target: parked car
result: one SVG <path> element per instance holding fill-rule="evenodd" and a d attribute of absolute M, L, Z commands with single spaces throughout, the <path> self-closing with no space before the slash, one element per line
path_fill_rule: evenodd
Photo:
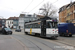
<path fill-rule="evenodd" d="M 17 29 L 14 31 L 21 32 L 21 29 Z"/>
<path fill-rule="evenodd" d="M 9 35 L 10 34 L 11 35 L 12 34 L 12 30 L 9 28 L 2 28 L 2 34 L 6 34 Z"/>

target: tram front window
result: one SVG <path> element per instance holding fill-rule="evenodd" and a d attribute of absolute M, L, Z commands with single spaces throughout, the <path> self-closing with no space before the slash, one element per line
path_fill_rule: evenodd
<path fill-rule="evenodd" d="M 57 22 L 51 22 L 50 24 L 51 28 L 57 28 Z"/>
<path fill-rule="evenodd" d="M 47 22 L 47 23 L 46 27 L 49 28 L 57 28 L 57 22 Z"/>

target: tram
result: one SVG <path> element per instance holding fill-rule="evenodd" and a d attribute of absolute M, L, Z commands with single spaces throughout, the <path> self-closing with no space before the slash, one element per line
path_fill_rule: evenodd
<path fill-rule="evenodd" d="M 24 24 L 24 30 L 25 34 L 35 35 L 38 36 L 43 37 L 56 38 L 58 37 L 58 31 L 57 22 L 58 24 L 57 19 L 52 18 L 48 17 L 45 17 L 34 21 L 26 22 Z"/>

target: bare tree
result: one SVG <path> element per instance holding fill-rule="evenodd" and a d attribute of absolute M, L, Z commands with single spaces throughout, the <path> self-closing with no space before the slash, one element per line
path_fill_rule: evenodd
<path fill-rule="evenodd" d="M 44 10 L 43 9 L 41 14 L 45 16 L 54 17 L 56 15 L 57 11 L 56 7 L 52 5 L 52 4 L 48 2 L 49 3 L 44 4 L 42 7 Z"/>

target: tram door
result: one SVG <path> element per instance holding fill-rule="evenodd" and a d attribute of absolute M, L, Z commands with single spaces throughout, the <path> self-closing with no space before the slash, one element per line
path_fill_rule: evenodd
<path fill-rule="evenodd" d="M 41 23 L 41 37 L 45 37 L 46 35 L 46 20 L 43 20 Z"/>

